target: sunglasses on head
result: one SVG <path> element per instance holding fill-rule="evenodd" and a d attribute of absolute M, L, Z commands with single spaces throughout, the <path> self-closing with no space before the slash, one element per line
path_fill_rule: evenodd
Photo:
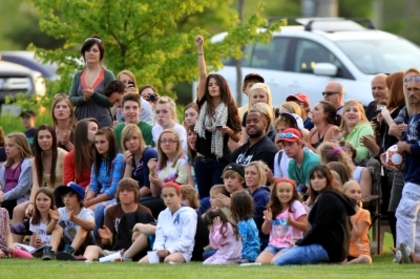
<path fill-rule="evenodd" d="M 341 92 L 331 91 L 325 91 L 321 93 L 323 94 L 321 95 L 326 96 L 330 96 L 335 94 L 339 94 Z"/>
<path fill-rule="evenodd" d="M 280 140 L 281 139 L 288 139 L 295 138 L 299 140 L 300 140 L 299 136 L 298 136 L 293 133 L 290 132 L 286 133 L 282 133 L 278 136 Z"/>
<path fill-rule="evenodd" d="M 413 77 L 408 77 L 403 80 L 406 82 L 414 81 L 416 82 L 420 82 L 420 76 L 411 76 Z"/>
<path fill-rule="evenodd" d="M 59 97 L 65 98 L 69 98 L 69 95 L 65 93 L 59 93 L 55 94 L 53 98 L 54 100 L 58 98 Z"/>

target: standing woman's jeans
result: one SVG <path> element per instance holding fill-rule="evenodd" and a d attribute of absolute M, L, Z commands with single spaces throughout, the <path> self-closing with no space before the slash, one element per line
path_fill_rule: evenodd
<path fill-rule="evenodd" d="M 214 185 L 219 184 L 223 184 L 223 180 L 221 177 L 224 169 L 228 164 L 228 162 L 222 161 L 216 161 L 215 159 L 198 156 L 195 157 L 194 165 L 196 180 L 198 187 L 198 191 L 201 199 L 209 196 L 210 188 Z"/>
<path fill-rule="evenodd" d="M 295 246 L 288 250 L 274 261 L 274 266 L 292 265 L 311 264 L 315 264 L 325 262 L 330 262 L 329 257 L 326 251 L 321 245 L 317 244 L 311 244 L 313 245 L 299 246 Z"/>

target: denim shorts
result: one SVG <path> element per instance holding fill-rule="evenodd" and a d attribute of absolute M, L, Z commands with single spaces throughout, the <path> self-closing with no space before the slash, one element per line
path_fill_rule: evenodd
<path fill-rule="evenodd" d="M 289 249 L 285 248 L 281 248 L 283 247 L 278 248 L 271 245 L 268 245 L 264 250 L 264 252 L 268 252 L 274 254 L 272 255 L 276 255 L 279 252 L 283 250 L 283 252 Z"/>

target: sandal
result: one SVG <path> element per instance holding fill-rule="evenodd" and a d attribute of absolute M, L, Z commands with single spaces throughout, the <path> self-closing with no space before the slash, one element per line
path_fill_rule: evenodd
<path fill-rule="evenodd" d="M 23 222 L 25 223 L 14 225 L 10 225 L 10 229 L 13 234 L 20 235 L 30 235 L 34 234 L 29 230 L 29 220 L 25 221 Z"/>
<path fill-rule="evenodd" d="M 409 264 L 413 263 L 411 257 L 410 258 L 411 250 L 405 243 L 401 243 L 400 245 L 400 249 L 402 257 L 402 263 Z"/>

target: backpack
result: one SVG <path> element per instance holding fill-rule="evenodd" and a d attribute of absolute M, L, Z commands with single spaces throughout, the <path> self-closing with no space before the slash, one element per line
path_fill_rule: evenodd
<path fill-rule="evenodd" d="M 152 215 L 146 212 L 136 211 L 134 212 L 127 213 L 122 216 L 118 225 L 118 230 L 115 243 L 113 246 L 113 250 L 127 249 L 131 246 L 132 242 L 132 231 L 135 224 L 140 223 L 147 224 L 154 223 L 155 221 Z"/>

